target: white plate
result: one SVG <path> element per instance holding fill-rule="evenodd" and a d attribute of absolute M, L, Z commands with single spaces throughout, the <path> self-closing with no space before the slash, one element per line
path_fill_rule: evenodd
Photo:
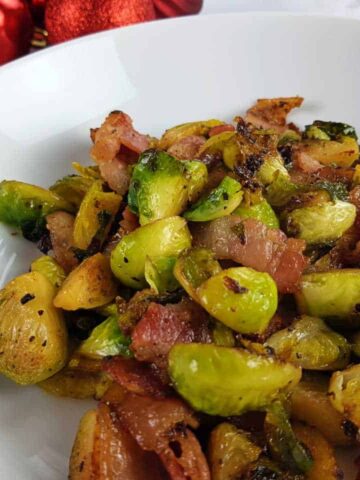
<path fill-rule="evenodd" d="M 242 112 L 258 97 L 301 95 L 306 99 L 304 107 L 292 117 L 301 125 L 316 118 L 344 121 L 360 128 L 360 22 L 356 20 L 282 14 L 250 13 L 189 18 L 145 24 L 86 37 L 25 58 L 0 68 L 0 178 L 25 180 L 47 186 L 67 172 L 71 161 L 88 162 L 89 127 L 98 125 L 104 115 L 112 109 L 124 109 L 134 118 L 136 127 L 141 131 L 157 134 L 170 125 L 196 119 L 215 117 L 229 119 Z M 66 478 L 68 457 L 79 418 L 90 402 L 51 398 L 35 388 L 21 388 L 0 378 L 0 477 L 21 480 L 62 480 Z M 0 234 L 0 283 L 26 270 L 35 251 L 32 246 L 1 227 Z M 349 473 L 347 479 L 353 480 L 354 474 Z M 348 469 L 354 471 L 349 460 Z"/>

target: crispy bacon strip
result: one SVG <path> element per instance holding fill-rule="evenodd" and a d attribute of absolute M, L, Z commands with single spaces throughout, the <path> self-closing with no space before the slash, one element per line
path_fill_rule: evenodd
<path fill-rule="evenodd" d="M 46 217 L 47 224 L 47 228 L 50 234 L 51 243 L 54 254 L 55 260 L 62 266 L 66 273 L 69 273 L 78 263 L 78 261 L 74 255 L 73 248 L 73 239 L 74 217 L 68 213 L 62 211 L 58 211 L 50 214 Z"/>
<path fill-rule="evenodd" d="M 270 128 L 275 130 L 280 133 L 284 132 L 288 127 L 286 121 L 288 113 L 294 108 L 300 107 L 303 102 L 303 97 L 284 97 L 269 99 L 258 99 L 255 105 L 248 110 L 246 114 L 245 120 L 257 127 L 266 129 Z"/>
<path fill-rule="evenodd" d="M 243 220 L 233 214 L 207 223 L 192 226 L 192 230 L 194 241 L 194 245 L 211 249 L 218 259 L 229 259 L 248 267 L 251 267 L 259 271 L 269 273 L 275 281 L 281 293 L 291 293 L 296 291 L 301 275 L 308 262 L 303 253 L 305 241 L 296 239 L 288 239 L 284 233 L 277 229 L 270 229 L 260 222 L 254 219 Z"/>

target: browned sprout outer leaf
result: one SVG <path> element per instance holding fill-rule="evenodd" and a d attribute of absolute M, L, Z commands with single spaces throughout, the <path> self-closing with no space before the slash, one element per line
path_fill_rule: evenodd
<path fill-rule="evenodd" d="M 54 300 L 54 306 L 67 310 L 90 309 L 105 305 L 114 299 L 116 295 L 116 285 L 113 279 L 108 258 L 98 252 L 97 254 L 88 258 L 72 271 L 63 283 Z"/>
<path fill-rule="evenodd" d="M 257 460 L 261 453 L 262 449 L 257 445 L 251 441 L 248 434 L 229 423 L 221 423 L 211 432 L 209 447 L 209 457 L 212 480 L 232 480 L 241 476 L 244 472 L 246 467 L 251 463 Z"/>
<path fill-rule="evenodd" d="M 337 410 L 358 427 L 360 427 L 360 364 L 356 364 L 342 371 L 334 372 L 330 380 L 329 389 L 329 396 L 333 406 Z"/>
<path fill-rule="evenodd" d="M 79 426 L 71 454 L 69 464 L 69 480 L 93 480 L 93 472 L 92 455 L 94 443 L 97 418 L 97 413 L 95 409 L 85 413 L 80 422 Z"/>

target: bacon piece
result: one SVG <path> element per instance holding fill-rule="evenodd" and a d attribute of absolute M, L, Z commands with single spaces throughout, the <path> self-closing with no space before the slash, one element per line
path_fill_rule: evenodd
<path fill-rule="evenodd" d="M 100 173 L 102 177 L 108 184 L 110 188 L 121 195 L 125 194 L 129 187 L 131 176 L 129 170 L 129 164 L 126 162 L 117 158 L 113 158 L 115 159 L 99 164 Z"/>
<path fill-rule="evenodd" d="M 301 171 L 312 174 L 317 172 L 323 168 L 323 165 L 319 161 L 314 159 L 307 153 L 302 149 L 300 144 L 299 148 L 294 148 L 293 150 L 292 157 L 294 168 Z"/>
<path fill-rule="evenodd" d="M 233 214 L 204 224 L 193 225 L 192 232 L 195 246 L 212 249 L 217 259 L 232 260 L 245 266 L 254 268 L 259 271 L 269 273 L 275 281 L 281 293 L 292 293 L 296 291 L 301 275 L 308 262 L 302 253 L 306 245 L 303 240 L 293 239 L 288 239 L 284 233 L 278 229 L 270 229 L 260 222 L 254 219 L 243 220 Z"/>
<path fill-rule="evenodd" d="M 211 128 L 208 134 L 210 138 L 211 137 L 227 131 L 235 131 L 235 127 L 233 125 L 229 124 L 224 124 L 226 125 L 219 125 Z"/>
<path fill-rule="evenodd" d="M 121 225 L 123 235 L 126 235 L 130 233 L 136 229 L 140 226 L 138 218 L 130 209 L 127 205 L 122 213 L 123 218 L 120 222 L 120 227 Z"/>
<path fill-rule="evenodd" d="M 185 137 L 180 140 L 169 147 L 167 151 L 169 154 L 180 160 L 191 160 L 197 157 L 197 155 L 201 147 L 206 141 L 203 136 L 193 135 Z"/>
<path fill-rule="evenodd" d="M 47 223 L 47 228 L 50 233 L 50 237 L 55 260 L 62 266 L 66 273 L 69 273 L 73 268 L 77 266 L 78 261 L 74 255 L 73 248 L 74 217 L 68 213 L 62 211 L 58 211 L 51 214 L 47 215 L 46 219 Z"/>
<path fill-rule="evenodd" d="M 265 99 L 258 99 L 255 105 L 248 110 L 246 114 L 245 120 L 258 128 L 262 128 L 266 129 L 270 128 L 275 130 L 280 133 L 281 133 L 287 129 L 286 119 L 289 112 L 294 108 L 300 107 L 303 101 L 303 97 L 279 97 L 281 98 Z"/>
<path fill-rule="evenodd" d="M 138 361 L 134 359 L 127 359 L 120 356 L 116 356 L 105 360 L 104 359 L 102 367 L 104 371 L 108 373 L 113 380 L 128 391 L 133 393 L 158 397 L 164 396 L 170 392 L 169 388 L 163 384 L 153 368 L 149 365 Z"/>
<path fill-rule="evenodd" d="M 177 343 L 189 343 L 194 342 L 209 343 L 211 340 L 208 324 L 208 317 L 204 310 L 194 302 L 190 300 L 183 300 L 180 304 L 169 305 L 164 306 L 155 303 L 151 303 L 139 322 L 135 327 L 132 334 L 132 342 L 131 347 L 137 359 L 141 361 L 153 362 L 160 368 L 166 367 L 167 363 L 167 355 L 173 345 Z"/>

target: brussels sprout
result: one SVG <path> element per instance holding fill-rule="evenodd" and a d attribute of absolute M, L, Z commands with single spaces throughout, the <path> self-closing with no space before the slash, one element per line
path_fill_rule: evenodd
<path fill-rule="evenodd" d="M 38 258 L 32 262 L 31 267 L 31 271 L 41 272 L 50 282 L 55 288 L 59 288 L 65 279 L 66 275 L 62 267 L 58 264 L 54 258 L 46 255 L 45 255 Z"/>
<path fill-rule="evenodd" d="M 45 379 L 58 371 L 64 366 L 67 355 L 67 332 L 61 312 L 53 306 L 53 300 L 55 293 L 55 289 L 48 279 L 39 272 L 31 272 L 20 276 L 8 283 L 0 293 L 0 372 L 14 381 L 21 384 L 33 384 Z"/>
<path fill-rule="evenodd" d="M 280 462 L 293 472 L 308 472 L 312 466 L 312 458 L 296 437 L 294 433 L 286 411 L 282 403 L 276 399 L 267 409 L 267 413 L 265 419 L 264 426 L 265 436 L 273 458 Z"/>
<path fill-rule="evenodd" d="M 303 275 L 301 280 L 299 292 L 295 294 L 298 307 L 301 313 L 325 319 L 334 324 L 344 327 L 351 327 L 355 324 L 359 324 L 360 286 L 360 270 L 356 269 L 344 269 L 325 272 L 316 272 Z"/>
<path fill-rule="evenodd" d="M 108 305 L 102 306 L 97 308 L 96 311 L 99 314 L 103 316 L 107 317 L 118 314 L 118 311 L 116 303 L 109 303 Z"/>
<path fill-rule="evenodd" d="M 90 358 L 99 358 L 108 356 L 121 355 L 128 357 L 131 356 L 131 351 L 128 349 L 131 342 L 130 338 L 123 334 L 119 327 L 117 314 L 110 316 L 96 327 L 93 330 L 88 338 L 82 342 L 77 351 L 80 354 Z"/>
<path fill-rule="evenodd" d="M 279 221 L 274 211 L 268 202 L 264 199 L 258 203 L 251 205 L 247 206 L 242 204 L 235 210 L 234 210 L 233 214 L 239 216 L 243 218 L 253 218 L 260 221 L 270 228 L 279 228 Z"/>
<path fill-rule="evenodd" d="M 312 125 L 306 125 L 304 135 L 305 138 L 325 140 L 339 140 L 343 137 L 350 137 L 357 140 L 357 136 L 354 127 L 344 123 L 315 120 Z"/>
<path fill-rule="evenodd" d="M 185 168 L 185 175 L 187 179 L 188 183 L 188 201 L 192 202 L 197 200 L 199 195 L 202 191 L 206 185 L 208 181 L 208 173 L 207 168 L 205 164 L 199 161 L 183 161 Z"/>
<path fill-rule="evenodd" d="M 45 217 L 52 212 L 59 210 L 64 210 L 68 212 L 72 212 L 74 207 L 55 193 L 40 187 L 16 181 L 7 181 L 5 180 L 0 183 L 0 222 L 20 228 L 25 238 L 34 241 L 40 238 L 45 228 Z"/>
<path fill-rule="evenodd" d="M 350 350 L 350 346 L 346 339 L 341 335 L 331 330 L 322 319 L 307 316 L 303 316 L 288 328 L 278 331 L 266 340 L 266 345 L 271 347 L 275 352 L 278 357 L 285 361 L 289 361 L 305 369 L 314 370 L 333 370 L 345 367 L 349 363 Z"/>
<path fill-rule="evenodd" d="M 198 202 L 194 204 L 191 208 L 184 213 L 184 217 L 188 220 L 196 222 L 200 222 L 209 221 L 229 214 L 235 210 L 239 205 L 242 199 L 243 195 L 241 184 L 232 178 L 227 176 L 226 176 L 216 188 L 209 193 L 206 197 L 200 198 Z"/>
<path fill-rule="evenodd" d="M 275 207 L 279 207 L 283 206 L 295 195 L 300 191 L 301 191 L 301 187 L 291 181 L 289 175 L 279 172 L 274 175 L 274 178 L 271 184 L 267 186 L 266 191 L 266 198 L 270 205 Z"/>
<path fill-rule="evenodd" d="M 296 366 L 278 361 L 271 357 L 259 356 L 242 349 L 229 348 L 212 345 L 191 343 L 193 344 L 177 344 L 171 350 L 169 356 L 169 373 L 174 386 L 181 396 L 185 398 L 193 408 L 211 415 L 229 416 L 234 415 L 240 415 L 246 411 L 263 409 L 284 390 L 288 390 L 299 382 L 301 375 L 301 370 Z"/>
<path fill-rule="evenodd" d="M 233 480 L 240 477 L 244 472 L 247 466 L 258 459 L 262 451 L 262 449 L 250 440 L 249 435 L 245 432 L 238 429 L 233 425 L 229 423 L 220 423 L 211 433 L 209 447 L 209 457 L 211 472 L 211 476 L 212 480 Z"/>
<path fill-rule="evenodd" d="M 267 327 L 277 308 L 277 290 L 276 285 L 272 278 L 266 273 L 262 273 L 246 267 L 235 267 L 223 271 L 213 276 L 201 284 L 196 290 L 196 295 L 200 303 L 212 316 L 237 332 L 249 334 L 252 333 L 262 333 Z"/>
<path fill-rule="evenodd" d="M 161 293 L 170 292 L 175 290 L 179 288 L 179 284 L 173 274 L 173 270 L 177 259 L 174 255 L 169 257 L 151 258 L 147 257 L 145 261 L 145 268 L 144 272 L 145 278 L 150 287 L 157 293 Z"/>
<path fill-rule="evenodd" d="M 301 135 L 295 131 L 290 129 L 289 129 L 287 130 L 286 130 L 281 134 L 280 135 L 278 143 L 278 147 L 298 142 L 301 140 Z"/>
<path fill-rule="evenodd" d="M 345 136 L 336 141 L 334 140 L 320 140 L 308 139 L 298 144 L 294 153 L 308 156 L 313 160 L 317 161 L 323 165 L 343 167 L 350 167 L 359 157 L 359 147 L 357 141 L 353 137 Z"/>
<path fill-rule="evenodd" d="M 89 480 L 94 475 L 93 462 L 93 453 L 97 427 L 97 411 L 93 409 L 85 413 L 80 422 L 71 454 L 69 465 L 69 480 Z"/>
<path fill-rule="evenodd" d="M 191 246 L 191 236 L 186 224 L 186 221 L 180 217 L 175 216 L 159 220 L 141 227 L 122 238 L 122 239 L 112 252 L 111 257 L 111 267 L 114 274 L 124 285 L 137 289 L 143 288 L 147 285 L 144 277 L 146 257 L 153 258 L 177 256 L 184 250 Z"/>
<path fill-rule="evenodd" d="M 340 468 L 338 467 L 334 451 L 323 436 L 315 428 L 296 423 L 293 427 L 296 436 L 300 442 L 302 442 L 310 453 L 313 460 L 311 468 L 306 473 L 306 480 L 318 480 L 322 479 L 331 480 L 338 480 L 344 477 Z"/>
<path fill-rule="evenodd" d="M 167 150 L 170 146 L 184 138 L 191 135 L 207 135 L 211 128 L 223 124 L 223 122 L 215 119 L 210 119 L 212 120 L 191 122 L 178 125 L 169 129 L 165 131 L 159 142 L 158 148 L 162 150 Z"/>
<path fill-rule="evenodd" d="M 81 204 L 75 220 L 73 238 L 75 247 L 84 250 L 88 248 L 93 241 L 96 241 L 98 249 L 101 246 L 106 237 L 115 216 L 119 209 L 122 198 L 117 194 L 113 192 L 103 192 L 102 181 L 95 181 L 86 194 Z"/>
<path fill-rule="evenodd" d="M 342 236 L 344 232 L 352 226 L 356 217 L 356 206 L 350 203 L 337 200 L 334 202 L 328 202 L 316 205 L 296 209 L 287 214 L 286 218 L 287 230 L 289 235 L 298 237 L 304 240 L 309 244 L 328 243 L 336 240 Z"/>
<path fill-rule="evenodd" d="M 329 389 L 329 394 L 330 400 L 334 408 L 352 422 L 360 429 L 360 364 L 356 364 L 342 371 L 334 372 L 330 380 Z"/>
<path fill-rule="evenodd" d="M 212 333 L 213 341 L 215 345 L 227 347 L 234 347 L 235 345 L 235 340 L 234 335 L 232 330 L 223 324 L 219 322 L 215 322 Z"/>
<path fill-rule="evenodd" d="M 72 205 L 74 209 L 78 209 L 85 195 L 96 179 L 77 175 L 68 175 L 59 180 L 53 185 L 48 189 L 63 198 L 67 201 Z"/>
<path fill-rule="evenodd" d="M 218 261 L 214 259 L 214 253 L 210 250 L 199 248 L 193 248 L 181 254 L 176 263 L 174 269 L 174 275 L 181 285 L 193 299 L 197 300 L 196 290 L 201 284 L 212 276 L 222 271 L 221 267 Z"/>
<path fill-rule="evenodd" d="M 292 418 L 299 420 L 317 428 L 332 445 L 339 446 L 345 446 L 351 444 L 351 439 L 345 435 L 342 427 L 344 418 L 332 405 L 328 393 L 328 386 L 329 382 L 328 377 L 317 374 L 307 374 L 294 389 L 291 394 L 291 414 Z"/>
<path fill-rule="evenodd" d="M 115 298 L 117 290 L 111 272 L 108 259 L 103 254 L 99 253 L 86 259 L 68 275 L 57 294 L 54 300 L 54 305 L 59 308 L 66 310 L 90 309 L 105 305 Z"/>
<path fill-rule="evenodd" d="M 78 172 L 82 177 L 98 180 L 100 180 L 101 176 L 100 171 L 98 166 L 84 166 L 80 164 L 77 162 L 72 162 L 72 166 L 74 170 Z"/>
<path fill-rule="evenodd" d="M 223 159 L 226 166 L 231 169 L 234 169 L 240 154 L 240 146 L 238 142 L 238 137 L 235 131 L 225 131 L 209 138 L 203 145 L 198 152 L 198 156 L 201 158 L 208 154 L 222 154 Z"/>
<path fill-rule="evenodd" d="M 258 172 L 256 176 L 259 181 L 265 186 L 270 184 L 276 179 L 278 175 L 283 175 L 284 177 L 288 177 L 288 172 L 284 165 L 281 155 L 278 153 L 270 156 L 266 157 Z"/>

